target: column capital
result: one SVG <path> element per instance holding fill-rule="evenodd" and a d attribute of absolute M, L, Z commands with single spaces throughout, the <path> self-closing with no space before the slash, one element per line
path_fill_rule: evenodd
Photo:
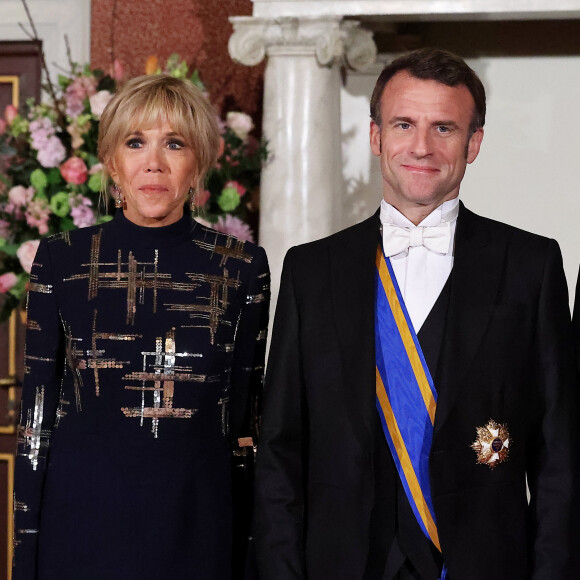
<path fill-rule="evenodd" d="M 375 62 L 377 51 L 372 32 L 360 27 L 360 22 L 353 20 L 344 20 L 340 15 L 327 17 L 305 18 L 286 17 L 273 19 L 250 17 L 231 17 L 229 21 L 233 24 L 234 32 L 230 38 L 228 46 L 230 55 L 234 60 L 250 67 L 259 63 L 268 55 L 313 55 L 320 66 L 330 66 L 337 62 L 342 62 L 357 70 L 361 70 Z"/>

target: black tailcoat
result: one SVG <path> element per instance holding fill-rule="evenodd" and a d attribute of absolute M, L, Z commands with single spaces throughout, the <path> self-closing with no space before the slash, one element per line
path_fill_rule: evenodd
<path fill-rule="evenodd" d="M 455 254 L 445 332 L 437 374 L 439 395 L 430 460 L 432 494 L 443 555 L 452 580 L 552 580 L 577 577 L 569 569 L 570 554 L 579 550 L 571 538 L 577 510 L 572 491 L 577 481 L 576 458 L 577 386 L 566 285 L 558 243 L 473 214 L 461 204 L 456 234 Z M 370 522 L 375 499 L 373 442 L 376 432 L 374 322 L 376 248 L 379 241 L 379 213 L 365 221 L 327 238 L 291 249 L 285 260 L 266 381 L 266 398 L 257 467 L 256 537 L 261 580 L 357 580 L 363 578 L 369 552 Z M 477 429 L 491 419 L 508 427 L 511 442 L 508 459 L 493 469 L 478 463 L 472 445 Z M 527 500 L 526 479 L 532 498 Z"/>

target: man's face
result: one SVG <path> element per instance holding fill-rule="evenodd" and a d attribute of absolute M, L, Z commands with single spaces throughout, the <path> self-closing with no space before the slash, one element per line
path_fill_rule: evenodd
<path fill-rule="evenodd" d="M 469 136 L 469 128 L 474 109 L 474 101 L 466 86 L 449 87 L 433 80 L 422 80 L 412 77 L 404 70 L 394 75 L 384 88 L 381 103 L 381 128 L 371 121 L 370 135 L 371 149 L 374 155 L 380 157 L 384 199 L 408 217 L 419 210 L 425 216 L 442 203 L 457 196 L 467 163 L 473 162 L 478 155 L 484 129 L 479 129 Z"/>

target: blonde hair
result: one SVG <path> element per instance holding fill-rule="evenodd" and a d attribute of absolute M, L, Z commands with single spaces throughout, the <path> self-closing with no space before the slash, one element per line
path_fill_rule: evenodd
<path fill-rule="evenodd" d="M 104 167 L 103 176 L 104 188 L 110 176 L 110 168 L 117 150 L 129 134 L 153 126 L 157 121 L 166 119 L 173 131 L 181 135 L 192 149 L 196 160 L 197 182 L 198 189 L 202 187 L 206 172 L 215 165 L 218 157 L 220 134 L 215 110 L 201 91 L 188 80 L 175 78 L 169 75 L 162 74 L 136 77 L 127 82 L 113 97 L 105 109 L 100 120 L 98 143 L 98 156 Z"/>

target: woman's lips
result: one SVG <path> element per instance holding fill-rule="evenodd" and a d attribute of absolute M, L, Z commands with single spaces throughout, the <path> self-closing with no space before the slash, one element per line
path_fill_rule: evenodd
<path fill-rule="evenodd" d="M 139 191 L 160 192 L 164 192 L 168 189 L 164 186 L 156 184 L 148 184 L 140 187 L 139 186 Z"/>

